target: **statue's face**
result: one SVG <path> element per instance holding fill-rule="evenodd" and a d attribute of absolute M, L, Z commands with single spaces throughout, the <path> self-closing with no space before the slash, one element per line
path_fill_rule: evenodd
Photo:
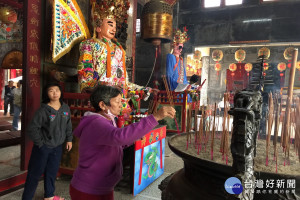
<path fill-rule="evenodd" d="M 116 21 L 113 19 L 103 19 L 102 25 L 101 26 L 96 28 L 96 30 L 98 34 L 98 38 L 104 38 L 108 40 L 110 40 L 114 38 L 115 37 L 116 29 Z"/>
<path fill-rule="evenodd" d="M 173 54 L 178 57 L 179 56 L 180 56 L 183 49 L 183 45 L 184 47 L 183 43 L 175 43 L 174 45 Z"/>

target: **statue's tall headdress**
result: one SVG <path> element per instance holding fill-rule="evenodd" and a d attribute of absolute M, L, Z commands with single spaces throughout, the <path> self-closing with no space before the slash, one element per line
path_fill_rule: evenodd
<path fill-rule="evenodd" d="M 180 29 L 177 29 L 174 36 L 173 41 L 173 43 L 179 44 L 180 43 L 184 43 L 188 41 L 189 39 L 187 34 L 187 30 L 188 31 L 186 27 L 184 27 L 184 31 L 182 33 Z"/>
<path fill-rule="evenodd" d="M 102 19 L 114 19 L 119 23 L 123 23 L 126 19 L 127 21 L 128 16 L 127 12 L 130 6 L 130 2 L 127 0 L 91 0 L 92 8 L 93 22 L 95 23 L 97 20 Z"/>

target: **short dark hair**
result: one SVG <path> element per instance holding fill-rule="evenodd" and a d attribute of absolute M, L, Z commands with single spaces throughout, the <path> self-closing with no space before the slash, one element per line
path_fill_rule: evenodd
<path fill-rule="evenodd" d="M 51 87 L 57 86 L 61 92 L 61 95 L 59 100 L 62 105 L 63 101 L 63 92 L 61 87 L 59 83 L 55 82 L 51 82 L 47 84 L 46 85 L 43 90 L 42 95 L 42 103 L 46 103 L 45 104 L 50 102 L 50 99 L 48 95 L 48 89 Z"/>
<path fill-rule="evenodd" d="M 190 84 L 197 83 L 199 80 L 199 76 L 195 74 L 191 76 L 190 80 Z"/>
<path fill-rule="evenodd" d="M 21 80 L 19 80 L 19 84 L 21 84 L 22 86 L 23 81 Z"/>
<path fill-rule="evenodd" d="M 105 105 L 110 106 L 110 100 L 115 97 L 123 93 L 118 89 L 118 88 L 110 86 L 102 85 L 98 85 L 93 91 L 90 97 L 90 101 L 96 112 L 102 111 L 102 110 L 99 106 L 99 102 L 103 101 Z"/>

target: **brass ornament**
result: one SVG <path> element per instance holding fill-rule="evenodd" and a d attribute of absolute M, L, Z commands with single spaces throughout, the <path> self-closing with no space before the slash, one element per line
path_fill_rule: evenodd
<path fill-rule="evenodd" d="M 15 23 L 17 20 L 17 15 L 16 11 L 12 8 L 8 6 L 4 6 L 6 7 L 0 7 L 0 20 L 5 23 Z"/>
<path fill-rule="evenodd" d="M 161 43 L 167 43 L 171 41 L 172 39 L 173 27 L 172 29 L 173 17 L 173 7 L 169 4 L 162 0 L 152 0 L 145 4 L 145 5 L 142 12 L 141 27 L 141 36 L 145 41 L 150 42 L 155 39 L 161 40 Z"/>
<path fill-rule="evenodd" d="M 3 69 L 22 69 L 22 61 L 23 55 L 21 51 L 12 51 L 8 53 L 7 53 L 4 58 L 2 62 L 1 67 Z"/>

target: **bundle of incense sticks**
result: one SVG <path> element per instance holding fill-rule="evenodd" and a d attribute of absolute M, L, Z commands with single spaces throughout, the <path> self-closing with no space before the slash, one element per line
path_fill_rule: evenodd
<path fill-rule="evenodd" d="M 187 125 L 187 147 L 186 147 L 188 150 L 188 145 L 190 140 L 191 124 L 192 110 L 190 107 L 188 110 Z"/>
<path fill-rule="evenodd" d="M 224 160 L 224 156 L 225 150 L 224 152 L 225 147 L 225 143 L 226 131 L 226 122 L 228 118 L 227 117 L 229 108 L 228 110 L 228 99 L 229 95 L 228 93 L 224 93 L 224 110 L 223 121 L 222 130 L 223 128 L 222 133 L 221 139 L 220 152 L 221 152 L 223 157 L 222 159 Z"/>
<path fill-rule="evenodd" d="M 199 126 L 199 130 L 198 134 L 199 133 L 197 137 L 198 151 L 198 155 L 200 150 L 201 152 L 202 146 L 203 133 L 204 121 L 204 106 L 202 106 L 201 109 L 201 117 Z"/>
<path fill-rule="evenodd" d="M 195 106 L 195 110 L 194 121 L 194 132 L 195 136 L 194 134 L 195 138 L 195 142 L 194 140 L 195 144 L 196 146 L 197 131 L 198 133 L 197 128 L 197 118 L 199 110 L 199 106 L 200 102 L 199 103 L 197 99 Z"/>
<path fill-rule="evenodd" d="M 212 134 L 211 139 L 212 137 L 211 144 L 211 160 L 213 160 L 213 150 L 214 144 L 215 130 L 216 126 L 215 128 L 215 121 L 216 113 L 217 105 L 215 102 L 214 110 L 213 125 Z"/>
<path fill-rule="evenodd" d="M 274 160 L 275 160 L 277 149 L 277 145 L 278 135 L 280 120 L 280 115 L 282 107 L 282 105 L 283 104 L 279 103 L 279 96 L 277 93 L 275 96 L 275 104 L 274 102 L 275 110 L 274 108 L 275 115 L 275 119 L 274 136 L 273 140 L 274 152 Z"/>
<path fill-rule="evenodd" d="M 273 120 L 273 113 L 274 107 L 273 102 L 272 93 L 269 93 L 269 112 L 268 127 L 267 125 L 268 129 L 268 132 L 266 140 L 266 166 L 268 166 L 268 162 L 269 158 L 268 159 L 270 145 L 270 141 L 272 128 Z"/>
<path fill-rule="evenodd" d="M 290 130 L 289 132 L 291 121 L 291 107 L 293 96 L 293 92 L 296 67 L 297 60 L 298 54 L 298 49 L 296 48 L 294 48 L 292 55 L 292 65 L 290 71 L 289 81 L 288 90 L 288 97 L 286 105 L 285 119 L 284 124 L 285 126 L 283 134 L 283 140 L 282 145 L 285 151 L 289 151 L 289 149 L 286 149 L 288 146 L 290 138 Z"/>
<path fill-rule="evenodd" d="M 174 107 L 174 103 L 173 96 L 172 92 L 169 90 L 169 88 L 166 76 L 164 75 L 162 76 L 164 84 L 166 89 L 168 100 L 171 106 Z M 178 134 L 180 134 L 179 128 L 178 125 L 176 118 L 176 117 L 175 115 L 174 119 L 176 126 Z"/>

